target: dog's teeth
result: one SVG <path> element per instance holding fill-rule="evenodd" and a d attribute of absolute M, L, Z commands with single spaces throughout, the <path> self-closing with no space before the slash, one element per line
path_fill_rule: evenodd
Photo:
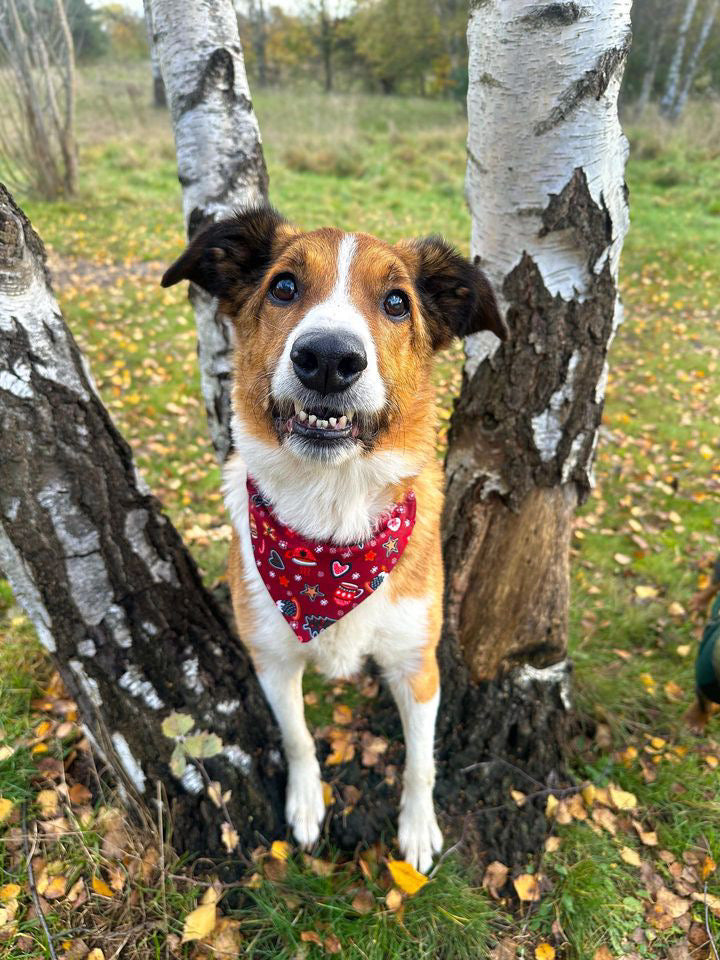
<path fill-rule="evenodd" d="M 338 427 L 342 429 L 346 427 L 348 422 L 347 418 L 344 414 L 337 422 Z"/>
<path fill-rule="evenodd" d="M 323 419 L 324 420 L 318 420 L 317 425 L 323 429 L 326 429 L 328 425 L 328 421 Z"/>
<path fill-rule="evenodd" d="M 311 426 L 316 425 L 317 418 L 316 415 L 309 415 L 308 420 L 308 424 Z"/>
<path fill-rule="evenodd" d="M 328 422 L 329 422 L 330 427 L 334 429 L 336 427 L 337 423 L 337 419 L 333 417 L 331 417 Z"/>
<path fill-rule="evenodd" d="M 296 415 L 298 420 L 302 422 L 303 422 L 308 419 L 308 417 L 307 413 L 303 410 L 299 410 Z"/>

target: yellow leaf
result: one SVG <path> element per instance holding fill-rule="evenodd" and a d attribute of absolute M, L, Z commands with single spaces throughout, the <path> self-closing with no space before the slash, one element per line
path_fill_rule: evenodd
<path fill-rule="evenodd" d="M 589 784 L 583 788 L 582 793 L 582 797 L 587 807 L 592 807 L 595 800 L 596 794 L 596 789 L 593 784 Z"/>
<path fill-rule="evenodd" d="M 0 901 L 6 901 L 16 898 L 21 891 L 21 888 L 18 884 L 10 883 L 0 887 Z"/>
<path fill-rule="evenodd" d="M 405 893 L 412 895 L 422 888 L 428 881 L 427 877 L 419 872 L 410 864 L 404 861 L 398 860 L 388 860 L 387 865 L 394 882 L 399 889 Z"/>
<path fill-rule="evenodd" d="M 655 587 L 647 585 L 639 585 L 635 587 L 635 594 L 641 599 L 651 599 L 658 596 L 658 591 Z"/>
<path fill-rule="evenodd" d="M 608 793 L 611 804 L 618 810 L 630 810 L 637 808 L 637 800 L 634 794 L 627 792 L 612 784 L 608 786 Z"/>
<path fill-rule="evenodd" d="M 385 900 L 387 908 L 392 912 L 396 912 L 401 908 L 403 900 L 402 894 L 400 890 L 394 887 L 386 894 Z"/>
<path fill-rule="evenodd" d="M 525 803 L 527 798 L 525 793 L 519 790 L 511 789 L 510 793 L 512 798 L 518 807 L 522 808 Z"/>
<path fill-rule="evenodd" d="M 513 884 L 519 899 L 524 902 L 538 902 L 541 898 L 540 885 L 538 875 L 524 874 L 513 879 Z"/>
<path fill-rule="evenodd" d="M 676 653 L 681 657 L 687 657 L 691 650 L 691 644 L 684 644 L 676 647 Z"/>
<path fill-rule="evenodd" d="M 185 918 L 181 942 L 185 943 L 202 939 L 208 936 L 213 930 L 215 926 L 217 913 L 216 909 L 217 895 L 213 888 L 209 888 L 203 899 L 207 898 L 209 902 L 203 902 Z M 215 894 L 208 898 L 208 892 Z"/>
<path fill-rule="evenodd" d="M 333 791 L 331 785 L 325 782 L 322 782 L 323 801 L 326 807 L 335 803 L 335 799 Z"/>
<path fill-rule="evenodd" d="M 619 564 L 623 566 L 629 565 L 632 561 L 630 557 L 621 553 L 616 553 L 614 556 L 615 561 Z"/>
<path fill-rule="evenodd" d="M 553 817 L 558 807 L 559 803 L 557 799 L 553 794 L 549 794 L 546 803 L 545 815 L 549 818 Z"/>
<path fill-rule="evenodd" d="M 342 725 L 346 725 L 352 722 L 352 711 L 350 707 L 346 705 L 337 705 L 333 712 L 333 722 Z"/>
<path fill-rule="evenodd" d="M 93 948 L 87 955 L 86 960 L 105 960 L 105 956 L 103 951 L 99 948 Z"/>
<path fill-rule="evenodd" d="M 45 789 L 38 792 L 36 797 L 36 801 L 40 807 L 42 816 L 47 818 L 52 817 L 57 813 L 58 807 L 58 795 L 53 789 Z"/>
<path fill-rule="evenodd" d="M 14 806 L 14 802 L 8 799 L 0 797 L 0 823 L 5 822 L 9 816 Z"/>
<path fill-rule="evenodd" d="M 705 880 L 713 873 L 716 868 L 716 862 L 710 856 L 706 856 L 701 869 L 702 879 Z M 0 890 L 0 899 L 3 899 L 2 894 L 2 890 Z"/>
<path fill-rule="evenodd" d="M 593 955 L 593 960 L 614 960 L 613 954 L 610 951 L 607 946 L 603 945 L 597 949 Z"/>
<path fill-rule="evenodd" d="M 237 832 L 231 824 L 227 822 L 223 822 L 221 826 L 221 840 L 228 853 L 232 853 L 237 847 L 239 843 L 239 837 Z"/>
<path fill-rule="evenodd" d="M 621 859 L 629 865 L 636 867 L 641 867 L 641 860 L 637 852 L 631 848 L 626 846 L 623 846 L 620 853 Z"/>
<path fill-rule="evenodd" d="M 541 942 L 535 949 L 535 956 L 536 960 L 554 960 L 556 953 L 553 946 L 546 942 Z"/>
<path fill-rule="evenodd" d="M 43 873 L 37 883 L 37 891 L 48 900 L 58 899 L 64 896 L 67 888 L 67 878 L 61 875 L 49 877 L 47 873 Z"/>
<path fill-rule="evenodd" d="M 93 876 L 92 881 L 92 890 L 99 895 L 109 898 L 113 896 L 113 892 L 109 885 L 100 877 L 96 876 Z"/>
<path fill-rule="evenodd" d="M 287 861 L 292 851 L 291 845 L 286 841 L 274 841 L 271 846 L 270 854 L 273 858 L 283 861 Z"/>
<path fill-rule="evenodd" d="M 679 603 L 679 602 L 675 601 L 670 604 L 668 608 L 668 612 L 671 616 L 680 617 L 685 616 L 686 612 L 685 608 Z"/>
<path fill-rule="evenodd" d="M 664 690 L 667 697 L 671 700 L 677 702 L 684 700 L 684 690 L 680 685 L 673 681 L 668 681 L 664 686 Z"/>
<path fill-rule="evenodd" d="M 352 760 L 354 756 L 355 750 L 353 743 L 343 739 L 335 739 L 331 742 L 332 751 L 325 761 L 326 765 L 338 765 Z"/>

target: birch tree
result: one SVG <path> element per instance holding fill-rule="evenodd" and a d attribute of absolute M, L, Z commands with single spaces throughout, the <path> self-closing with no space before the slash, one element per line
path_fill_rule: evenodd
<path fill-rule="evenodd" d="M 567 658 L 570 536 L 574 510 L 589 494 L 607 372 L 607 352 L 623 316 L 617 288 L 619 258 L 629 219 L 624 173 L 628 147 L 618 119 L 617 100 L 630 42 L 630 0 L 589 0 L 585 4 L 510 0 L 486 0 L 472 3 L 468 31 L 469 59 L 467 196 L 472 215 L 472 251 L 493 283 L 511 330 L 510 339 L 502 345 L 489 333 L 468 338 L 462 392 L 452 420 L 446 464 L 447 494 L 444 530 L 447 583 L 441 753 L 480 756 L 473 775 L 483 780 L 476 790 L 490 813 L 478 823 L 484 837 L 506 839 L 506 862 L 543 830 L 541 805 L 527 810 L 525 827 L 509 835 L 508 812 L 492 810 L 506 800 L 512 764 L 526 772 L 513 784 L 526 792 L 528 776 L 551 785 L 563 771 L 564 724 L 569 706 L 570 665 Z M 461 698 L 463 670 L 471 686 Z"/>
<path fill-rule="evenodd" d="M 179 178 L 183 192 L 183 212 L 188 239 L 210 221 L 230 215 L 234 211 L 267 199 L 268 181 L 258 123 L 252 107 L 235 12 L 231 0 L 186 0 L 181 5 L 171 0 L 150 0 L 154 37 L 174 129 Z M 213 446 L 221 463 L 230 451 L 230 391 L 232 332 L 229 321 L 217 310 L 217 302 L 193 284 L 189 292 L 196 319 L 201 382 Z"/>
<path fill-rule="evenodd" d="M 281 762 L 274 725 L 244 648 L 234 636 L 214 598 L 204 589 L 196 565 L 136 470 L 130 450 L 114 426 L 63 318 L 50 286 L 42 242 L 4 188 L 0 184 L 0 568 L 35 625 L 40 641 L 53 659 L 78 707 L 91 743 L 112 768 L 128 800 L 149 806 L 158 795 L 169 802 L 177 848 L 221 858 L 240 842 L 246 849 L 282 830 L 280 787 Z M 211 801 L 212 782 L 220 784 L 218 797 L 230 791 L 223 803 Z"/>
<path fill-rule="evenodd" d="M 683 79 L 675 101 L 669 111 L 669 115 L 673 120 L 680 116 L 684 109 L 696 76 L 702 54 L 714 26 L 720 7 L 720 0 L 709 0 L 703 16 L 700 31 L 695 44 L 689 56 Z"/>
<path fill-rule="evenodd" d="M 158 108 L 164 108 L 168 105 L 165 90 L 154 33 L 151 4 L 150 0 L 143 0 L 144 4 L 144 12 L 145 20 L 151 64 L 151 70 L 153 86 L 153 105 Z"/>
<path fill-rule="evenodd" d="M 677 38 L 667 75 L 664 93 L 660 103 L 661 111 L 669 115 L 677 99 L 686 44 L 697 6 L 697 0 L 687 0 L 678 28 Z"/>

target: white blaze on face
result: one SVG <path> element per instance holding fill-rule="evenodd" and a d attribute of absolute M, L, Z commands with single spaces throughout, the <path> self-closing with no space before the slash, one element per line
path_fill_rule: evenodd
<path fill-rule="evenodd" d="M 376 346 L 365 317 L 352 301 L 350 289 L 350 275 L 357 244 L 356 236 L 344 233 L 338 248 L 335 285 L 329 297 L 309 310 L 297 326 L 291 331 L 272 379 L 272 392 L 276 399 L 294 399 L 302 397 L 307 392 L 296 376 L 290 356 L 294 343 L 299 337 L 309 333 L 331 332 L 338 334 L 346 333 L 358 337 L 362 342 L 367 358 L 367 367 L 353 386 L 346 391 L 344 406 L 348 409 L 371 415 L 381 411 L 386 401 L 386 390 L 379 371 Z"/>

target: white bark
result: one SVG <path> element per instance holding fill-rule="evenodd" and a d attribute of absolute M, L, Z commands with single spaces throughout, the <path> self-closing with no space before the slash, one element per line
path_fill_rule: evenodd
<path fill-rule="evenodd" d="M 676 99 L 670 110 L 670 115 L 673 119 L 679 117 L 685 106 L 694 80 L 696 75 L 701 56 L 714 25 L 720 6 L 720 0 L 709 0 L 703 19 L 699 35 L 695 45 L 690 54 L 681 87 Z"/>
<path fill-rule="evenodd" d="M 607 266 L 612 284 L 617 282 L 619 259 L 629 220 L 624 173 L 629 148 L 618 119 L 617 100 L 630 40 L 630 0 L 594 0 L 582 3 L 551 3 L 534 0 L 487 0 L 473 4 L 468 29 L 469 60 L 467 196 L 472 215 L 472 248 L 492 282 L 501 304 L 508 308 L 506 281 L 523 257 L 536 266 L 547 292 L 560 304 L 592 304 L 598 296 L 598 283 Z M 605 350 L 606 344 L 574 343 L 570 335 L 565 342 L 568 358 L 546 406 L 531 412 L 535 446 L 541 461 L 557 460 L 558 475 L 571 476 L 582 450 L 590 450 L 591 415 L 558 453 L 570 410 L 581 390 L 588 394 L 587 371 L 592 359 L 594 387 L 602 380 L 601 365 L 589 353 Z M 499 344 L 488 334 L 468 338 L 466 372 L 470 377 Z M 622 316 L 618 299 L 610 293 L 611 330 L 608 343 Z M 538 341 L 534 352 L 542 354 L 543 346 Z"/>
<path fill-rule="evenodd" d="M 188 237 L 209 221 L 229 215 L 234 210 L 267 200 L 267 178 L 258 123 L 252 108 L 235 13 L 231 0 L 151 0 L 154 36 L 174 128 L 179 177 L 183 190 L 183 208 Z M 220 462 L 224 460 L 230 448 L 229 405 L 232 339 L 229 321 L 217 311 L 217 302 L 195 287 L 191 292 L 196 318 L 202 387 L 213 443 Z"/>
<path fill-rule="evenodd" d="M 678 28 L 677 42 L 668 71 L 665 92 L 661 100 L 661 110 L 666 113 L 670 113 L 676 101 L 677 97 L 686 42 L 690 30 L 697 6 L 697 0 L 687 0 L 687 4 Z"/>

